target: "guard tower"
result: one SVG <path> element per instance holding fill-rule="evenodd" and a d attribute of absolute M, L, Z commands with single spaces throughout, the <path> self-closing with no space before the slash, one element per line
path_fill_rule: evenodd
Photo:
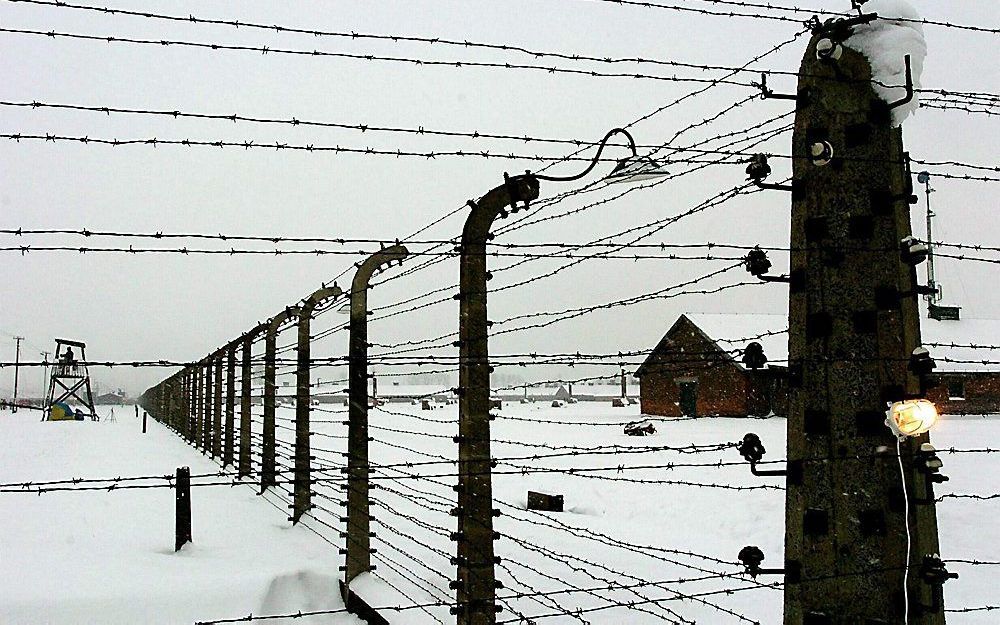
<path fill-rule="evenodd" d="M 57 405 L 67 406 L 69 401 L 78 402 L 88 412 L 87 416 L 93 418 L 96 414 L 88 369 L 86 365 L 85 344 L 81 342 L 63 339 L 56 339 L 55 361 L 51 369 L 51 374 L 45 408 L 46 419 L 53 420 L 53 407 Z"/>

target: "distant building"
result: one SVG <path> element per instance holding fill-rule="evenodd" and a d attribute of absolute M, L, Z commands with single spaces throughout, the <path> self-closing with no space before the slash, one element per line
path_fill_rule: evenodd
<path fill-rule="evenodd" d="M 745 345 L 734 348 L 719 336 L 737 336 L 726 330 L 727 325 L 743 324 L 739 336 L 750 337 L 763 345 L 765 353 L 777 342 L 787 342 L 787 334 L 773 328 L 772 323 L 782 321 L 779 316 L 753 316 L 690 314 L 681 315 L 656 346 L 635 374 L 640 380 L 640 403 L 643 414 L 678 417 L 683 416 L 763 416 L 771 414 L 784 415 L 787 408 L 787 389 L 784 374 L 786 367 L 767 366 L 757 370 L 748 369 L 733 353 L 733 349 L 742 349 Z"/>
<path fill-rule="evenodd" d="M 788 397 L 786 377 L 788 353 L 787 317 L 783 315 L 755 314 L 686 314 L 679 317 L 635 373 L 640 379 L 640 400 L 643 413 L 664 416 L 787 416 Z M 1000 336 L 1000 320 L 980 319 L 929 319 L 921 318 L 922 342 L 938 365 L 932 377 L 935 383 L 926 393 L 942 414 L 983 414 L 1000 413 L 1000 364 L 1000 350 L 993 348 Z M 759 342 L 768 361 L 764 368 L 751 370 L 742 361 L 743 350 L 752 342 Z"/>
<path fill-rule="evenodd" d="M 98 395 L 95 399 L 95 405 L 123 405 L 127 402 L 124 393 L 120 392 L 114 393 L 109 393 Z"/>

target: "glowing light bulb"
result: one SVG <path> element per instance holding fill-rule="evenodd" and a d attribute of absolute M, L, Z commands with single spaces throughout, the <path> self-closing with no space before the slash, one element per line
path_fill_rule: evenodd
<path fill-rule="evenodd" d="M 901 439 L 910 436 L 915 436 L 928 431 L 934 426 L 938 419 L 938 413 L 936 407 L 931 401 L 924 399 L 906 400 L 893 403 L 888 411 L 886 423 L 894 433 Z"/>

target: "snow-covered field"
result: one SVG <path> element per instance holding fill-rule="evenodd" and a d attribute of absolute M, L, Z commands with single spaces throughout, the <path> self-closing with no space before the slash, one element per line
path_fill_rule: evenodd
<path fill-rule="evenodd" d="M 643 439 L 624 436 L 619 423 L 638 418 L 637 409 L 585 403 L 556 408 L 541 404 L 506 404 L 493 426 L 494 456 L 501 459 L 494 478 L 494 496 L 503 515 L 496 520 L 504 610 L 498 620 L 521 623 L 520 614 L 545 623 L 637 624 L 671 622 L 779 624 L 782 593 L 737 575 L 736 554 L 744 545 L 759 545 L 773 567 L 782 561 L 783 492 L 776 489 L 737 490 L 716 487 L 781 486 L 781 478 L 754 478 L 745 465 L 712 467 L 711 462 L 740 460 L 736 450 L 557 456 L 551 454 L 610 445 L 629 447 L 704 445 L 736 441 L 750 430 L 760 435 L 772 459 L 784 458 L 784 420 L 716 419 L 657 421 L 658 434 Z M 287 496 L 281 491 L 262 499 L 251 486 L 193 488 L 193 545 L 173 553 L 173 492 L 166 488 L 109 492 L 0 493 L 0 623 L 173 623 L 341 607 L 336 581 L 343 556 L 338 554 L 342 491 L 337 481 L 318 483 L 315 517 L 294 528 L 287 521 Z M 373 606 L 393 606 L 451 600 L 448 581 L 454 577 L 448 532 L 455 530 L 452 465 L 427 463 L 455 456 L 455 405 L 424 412 L 416 406 L 393 404 L 371 412 L 373 464 L 426 463 L 384 468 L 373 475 L 375 572 L 354 587 Z M 36 413 L 0 414 L 0 434 L 5 442 L 0 482 L 173 473 L 177 466 L 188 465 L 196 475 L 219 467 L 154 421 L 145 436 L 130 407 L 116 409 L 117 422 L 38 423 Z M 993 529 L 1000 500 L 947 499 L 938 506 L 943 557 L 1000 561 L 1000 540 Z M 938 492 L 995 493 L 1000 454 L 942 454 L 949 481 Z M 945 587 L 949 608 L 1000 604 L 999 566 L 949 565 L 962 576 Z M 1000 447 L 1000 418 L 945 419 L 933 435 L 938 448 Z M 313 442 L 318 465 L 340 465 L 345 429 L 341 412 L 316 412 Z M 384 613 L 395 624 L 452 623 L 447 606 Z M 527 489 L 565 495 L 565 513 L 541 513 L 524 510 Z M 996 612 L 949 614 L 949 623 L 976 625 L 996 622 Z M 290 440 L 293 409 L 279 408 L 279 439 Z M 288 623 L 357 623 L 350 615 L 276 621 Z M 521 473 L 520 468 L 608 468 L 603 471 Z M 514 595 L 554 591 L 558 594 L 519 598 Z M 632 588 L 581 592 L 615 584 Z"/>

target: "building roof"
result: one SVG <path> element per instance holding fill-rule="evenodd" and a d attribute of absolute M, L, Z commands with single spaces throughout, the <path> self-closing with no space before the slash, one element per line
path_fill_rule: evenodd
<path fill-rule="evenodd" d="M 1000 319 L 978 319 L 966 318 L 956 321 L 940 321 L 922 317 L 921 324 L 922 341 L 936 361 L 938 372 L 977 372 L 1000 371 Z M 787 316 L 778 314 L 750 313 L 691 313 L 684 315 L 723 348 L 730 351 L 743 348 L 750 342 L 755 341 L 761 343 L 769 363 L 787 364 L 788 353 Z"/>
<path fill-rule="evenodd" d="M 671 350 L 673 343 L 671 337 L 679 328 L 684 328 L 686 321 L 692 325 L 700 337 L 709 345 L 718 350 L 722 361 L 729 361 L 735 366 L 742 368 L 742 364 L 734 358 L 729 345 L 713 336 L 701 325 L 691 318 L 696 315 L 682 314 L 668 330 L 657 344 L 650 352 L 644 361 L 633 375 L 639 378 L 648 372 L 648 368 L 653 367 L 658 359 L 672 351 L 675 356 L 679 352 Z"/>

